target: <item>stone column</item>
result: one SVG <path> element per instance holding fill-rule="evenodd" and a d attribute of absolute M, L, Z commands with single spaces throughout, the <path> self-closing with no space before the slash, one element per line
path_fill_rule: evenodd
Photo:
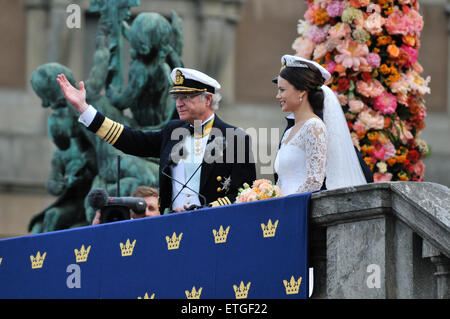
<path fill-rule="evenodd" d="M 428 242 L 424 240 L 423 243 L 423 247 L 422 258 L 430 258 L 431 261 L 436 268 L 436 272 L 434 272 L 434 277 L 435 275 L 437 285 L 436 288 L 436 294 L 437 298 L 442 299 L 450 299 L 450 259 L 444 256 L 441 252 Z"/>
<path fill-rule="evenodd" d="M 223 87 L 221 91 L 224 103 L 230 103 L 234 102 L 235 94 L 234 90 L 235 80 L 235 42 L 236 26 L 239 20 L 239 15 L 243 0 L 200 0 L 198 3 L 199 33 L 199 47 L 197 64 L 199 68 L 219 81 Z"/>
<path fill-rule="evenodd" d="M 33 71 L 40 65 L 46 62 L 49 42 L 47 30 L 48 29 L 49 9 L 49 2 L 45 0 L 25 0 L 26 20 L 26 76 L 25 74 L 27 90 L 32 90 L 31 85 L 29 80 Z"/>

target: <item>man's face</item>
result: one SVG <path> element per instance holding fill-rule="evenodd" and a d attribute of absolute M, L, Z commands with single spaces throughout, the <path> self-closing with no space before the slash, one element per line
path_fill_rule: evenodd
<path fill-rule="evenodd" d="M 197 93 L 191 94 L 180 94 L 173 94 L 173 97 L 176 102 L 177 111 L 181 120 L 190 124 L 193 125 L 195 120 L 204 121 L 210 117 L 214 111 L 211 107 L 212 95 L 210 94 L 203 96 Z"/>
<path fill-rule="evenodd" d="M 133 219 L 145 217 L 149 217 L 158 216 L 160 215 L 158 203 L 158 197 L 152 196 L 148 196 L 150 197 L 145 197 L 143 198 L 145 201 L 147 205 L 145 213 L 145 215 L 139 215 L 135 214 L 131 209 L 130 211 L 130 215 L 131 219 Z"/>

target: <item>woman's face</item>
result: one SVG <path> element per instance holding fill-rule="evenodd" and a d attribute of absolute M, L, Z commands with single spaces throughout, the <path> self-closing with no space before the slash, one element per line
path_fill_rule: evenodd
<path fill-rule="evenodd" d="M 300 107 L 301 103 L 300 98 L 302 96 L 302 92 L 296 89 L 295 87 L 282 77 L 278 76 L 278 89 L 276 97 L 280 103 L 280 105 L 282 112 L 293 112 Z"/>

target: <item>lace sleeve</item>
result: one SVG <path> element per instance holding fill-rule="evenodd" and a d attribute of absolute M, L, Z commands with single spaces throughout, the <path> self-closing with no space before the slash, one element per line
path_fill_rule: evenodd
<path fill-rule="evenodd" d="M 305 129 L 301 137 L 302 141 L 301 141 L 305 151 L 306 157 L 306 179 L 304 183 L 299 186 L 296 193 L 300 193 L 316 191 L 321 189 L 325 176 L 327 145 L 327 133 L 325 125 L 321 120 L 315 120 L 304 124 L 308 125 Z"/>

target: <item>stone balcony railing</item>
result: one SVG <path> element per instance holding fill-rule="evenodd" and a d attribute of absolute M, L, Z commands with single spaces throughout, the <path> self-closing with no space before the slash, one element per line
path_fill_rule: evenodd
<path fill-rule="evenodd" d="M 313 193 L 311 201 L 310 253 L 311 263 L 314 268 L 314 290 L 312 298 L 450 298 L 450 189 L 439 184 L 424 182 L 391 182 L 373 184 Z"/>

